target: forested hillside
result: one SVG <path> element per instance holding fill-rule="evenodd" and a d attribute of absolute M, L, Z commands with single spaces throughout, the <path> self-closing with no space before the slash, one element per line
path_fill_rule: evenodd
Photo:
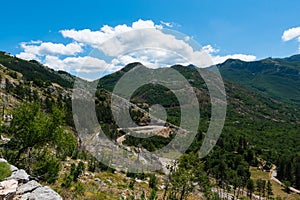
<path fill-rule="evenodd" d="M 300 83 L 300 66 L 299 55 L 295 55 L 287 58 L 282 59 L 276 58 L 269 58 L 257 61 L 251 62 L 246 62 L 239 60 L 230 59 L 223 63 L 218 65 L 218 67 L 223 77 L 231 81 L 242 85 L 272 98 L 280 101 L 299 105 L 300 99 L 300 91 L 299 87 Z"/>
<path fill-rule="evenodd" d="M 234 83 L 238 81 L 229 75 L 224 80 L 227 97 L 227 114 L 225 124 L 221 136 L 216 145 L 209 155 L 202 159 L 198 157 L 199 150 L 207 131 L 211 114 L 210 109 L 211 105 L 209 93 L 204 81 L 194 67 L 175 65 L 171 67 L 181 73 L 192 86 L 198 100 L 201 116 L 197 134 L 187 152 L 179 160 L 169 167 L 169 174 L 165 174 L 161 171 L 153 173 L 144 172 L 137 174 L 127 173 L 123 168 L 116 173 L 112 166 L 107 166 L 98 161 L 91 152 L 87 152 L 78 137 L 73 119 L 71 94 L 73 82 L 76 78 L 65 72 L 56 72 L 34 61 L 26 61 L 16 58 L 5 53 L 1 53 L 0 60 L 2 118 L 1 135 L 10 140 L 0 144 L 0 154 L 13 164 L 25 169 L 35 179 L 49 183 L 66 199 L 80 199 L 80 195 L 85 195 L 92 199 L 102 198 L 115 199 L 125 192 L 128 198 L 136 195 L 140 197 L 144 196 L 154 199 L 158 196 L 173 199 L 192 199 L 199 198 L 204 196 L 209 199 L 217 198 L 212 189 L 233 188 L 231 193 L 236 196 L 244 196 L 237 191 L 246 191 L 258 194 L 251 186 L 255 185 L 251 177 L 251 167 L 269 170 L 276 164 L 279 179 L 296 188 L 300 189 L 300 165 L 299 148 L 300 113 L 296 98 L 282 99 L 267 92 L 262 92 L 247 86 Z M 175 136 L 175 127 L 180 125 L 180 107 L 175 95 L 168 88 L 155 84 L 144 85 L 134 92 L 130 101 L 140 107 L 140 109 L 131 108 L 130 112 L 131 116 L 137 124 L 144 125 L 149 123 L 147 113 L 152 105 L 159 104 L 165 108 L 167 113 L 166 126 L 169 131 L 166 135 L 157 134 L 145 139 L 133 137 L 123 132 L 113 119 L 111 108 L 111 93 L 116 83 L 124 74 L 138 65 L 138 63 L 131 63 L 119 71 L 96 80 L 98 86 L 95 96 L 95 108 L 99 123 L 104 132 L 116 145 L 136 154 L 142 149 L 150 152 L 161 148 L 169 143 Z M 242 73 L 240 77 L 248 76 L 248 69 L 236 68 L 228 63 L 239 63 L 240 61 L 229 60 L 219 67 L 222 73 L 230 73 L 232 66 L 236 74 Z M 297 68 L 298 57 L 290 57 L 279 62 L 295 63 L 283 69 L 291 69 L 292 75 Z M 266 69 L 272 71 L 274 66 L 263 60 Z M 298 80 L 294 78 L 289 84 L 296 84 Z M 117 142 L 119 138 L 123 138 L 122 144 Z M 292 90 L 297 94 L 294 85 Z M 14 116 L 8 119 L 3 116 Z M 111 183 L 112 178 L 117 183 Z M 102 185 L 99 193 L 99 184 Z M 268 79 L 260 79 L 265 80 L 268 85 Z M 289 82 L 289 77 L 284 80 Z"/>

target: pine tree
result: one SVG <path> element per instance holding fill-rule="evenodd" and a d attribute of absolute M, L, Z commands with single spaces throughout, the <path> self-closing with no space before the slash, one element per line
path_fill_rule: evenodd
<path fill-rule="evenodd" d="M 259 196 L 261 196 L 262 188 L 262 180 L 261 179 L 257 179 L 256 182 L 256 190 L 259 194 Z"/>
<path fill-rule="evenodd" d="M 246 188 L 247 188 L 250 199 L 252 199 L 252 195 L 255 189 L 254 183 L 252 179 L 250 179 L 247 181 Z"/>
<path fill-rule="evenodd" d="M 272 185 L 270 181 L 271 180 L 268 180 L 267 185 L 267 199 L 269 199 L 271 195 L 273 195 L 272 189 Z"/>

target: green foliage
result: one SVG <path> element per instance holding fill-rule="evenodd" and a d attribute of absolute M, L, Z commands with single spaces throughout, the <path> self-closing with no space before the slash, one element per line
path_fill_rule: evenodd
<path fill-rule="evenodd" d="M 10 71 L 9 70 L 8 75 L 15 79 L 17 79 L 17 77 L 18 77 L 16 72 L 12 71 Z"/>
<path fill-rule="evenodd" d="M 9 164 L 8 164 L 4 162 L 0 162 L 0 181 L 4 181 L 3 180 L 11 175 L 10 167 Z"/>
<path fill-rule="evenodd" d="M 84 184 L 84 183 L 79 182 L 75 184 L 75 190 L 74 188 L 75 195 L 80 196 L 82 196 L 84 193 L 86 189 L 85 185 Z"/>
<path fill-rule="evenodd" d="M 256 189 L 259 194 L 259 196 L 265 197 L 266 187 L 266 181 L 261 179 L 258 179 L 256 182 Z"/>
<path fill-rule="evenodd" d="M 61 186 L 65 188 L 70 188 L 71 185 L 73 181 L 73 177 L 69 174 L 65 174 L 62 182 Z"/>
<path fill-rule="evenodd" d="M 49 183 L 54 183 L 59 177 L 59 172 L 61 167 L 60 163 L 60 159 L 56 158 L 52 153 L 45 149 L 46 150 L 42 150 L 42 152 L 36 152 L 38 153 L 33 152 L 32 151 L 31 156 L 28 160 L 32 161 L 28 167 L 26 167 L 27 171 L 31 172 L 31 176 L 35 177 L 41 180 L 45 181 Z"/>
<path fill-rule="evenodd" d="M 290 193 L 290 188 L 288 188 L 292 186 L 291 185 L 290 181 L 286 180 L 284 180 L 283 183 L 284 188 L 285 192 Z"/>
<path fill-rule="evenodd" d="M 272 186 L 272 184 L 270 180 L 268 180 L 267 185 L 267 198 L 269 199 L 270 196 L 273 195 Z"/>
<path fill-rule="evenodd" d="M 133 178 L 131 178 L 129 185 L 129 189 L 133 190 L 134 189 L 135 179 Z"/>
<path fill-rule="evenodd" d="M 81 161 L 80 161 L 77 166 L 75 170 L 74 169 L 72 173 L 72 167 L 71 169 L 71 173 L 73 176 L 73 181 L 76 182 L 77 182 L 79 176 L 84 172 L 85 168 L 84 163 Z"/>
<path fill-rule="evenodd" d="M 0 63 L 6 67 L 17 72 L 22 73 L 26 80 L 30 81 L 34 81 L 35 84 L 40 87 L 44 86 L 44 82 L 49 81 L 53 82 L 51 83 L 56 83 L 62 86 L 67 88 L 71 88 L 73 84 L 74 80 L 74 76 L 73 78 L 69 73 L 68 75 L 64 77 L 62 76 L 57 72 L 42 65 L 35 61 L 29 61 L 29 62 L 18 58 L 7 55 L 3 52 L 0 52 Z M 14 74 L 12 77 L 14 78 Z"/>
<path fill-rule="evenodd" d="M 158 181 L 155 175 L 156 174 L 150 174 L 149 176 L 150 178 L 149 183 L 149 187 L 153 189 L 154 187 L 155 189 L 157 185 L 157 181 Z"/>
<path fill-rule="evenodd" d="M 148 199 L 149 200 L 155 200 L 157 197 L 157 189 L 156 188 L 152 188 L 150 195 Z"/>
<path fill-rule="evenodd" d="M 252 196 L 252 195 L 255 189 L 254 181 L 251 179 L 250 178 L 247 182 L 246 186 L 248 193 L 248 194 L 251 200 Z"/>
<path fill-rule="evenodd" d="M 210 190 L 210 183 L 207 175 L 205 171 L 204 170 L 204 165 L 197 154 L 192 153 L 190 154 L 183 154 L 178 161 L 178 163 L 170 167 L 170 171 L 169 178 L 171 185 L 171 190 L 169 194 L 169 198 L 171 199 L 177 197 L 175 196 L 180 196 L 180 199 L 185 199 L 187 198 L 189 194 L 195 190 L 195 184 L 196 182 L 202 191 L 206 191 Z"/>
<path fill-rule="evenodd" d="M 51 113 L 47 113 L 41 109 L 40 104 L 30 103 L 25 103 L 14 110 L 14 118 L 11 123 L 8 131 L 12 134 L 12 138 L 5 146 L 6 150 L 5 151 L 6 155 L 9 155 L 9 161 L 26 170 L 33 176 L 46 182 L 53 183 L 58 177 L 58 173 L 60 169 L 60 161 L 68 156 L 71 156 L 73 151 L 76 147 L 76 141 L 74 136 L 70 133 L 65 133 L 64 128 L 64 112 L 53 105 Z"/>
<path fill-rule="evenodd" d="M 244 62 L 239 60 L 235 60 L 231 59 L 222 64 L 218 65 L 220 71 L 223 77 L 236 83 L 241 84 L 258 92 L 264 95 L 283 101 L 291 103 L 295 103 L 299 105 L 300 101 L 300 91 L 298 85 L 300 85 L 299 72 L 300 67 L 299 60 L 297 62 L 293 61 L 286 59 L 265 59 L 260 61 L 250 62 Z"/>

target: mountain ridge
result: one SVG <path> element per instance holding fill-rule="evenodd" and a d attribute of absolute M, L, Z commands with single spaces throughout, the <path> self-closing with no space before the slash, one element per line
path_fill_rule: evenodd
<path fill-rule="evenodd" d="M 279 59 L 281 58 L 268 58 L 257 61 L 247 62 L 239 60 L 229 59 L 223 63 L 217 65 L 220 72 L 223 77 L 228 80 L 242 85 L 255 91 L 268 96 L 274 99 L 287 103 L 295 104 L 300 105 L 300 90 L 298 86 L 300 85 L 300 55 L 295 55 L 290 57 Z"/>

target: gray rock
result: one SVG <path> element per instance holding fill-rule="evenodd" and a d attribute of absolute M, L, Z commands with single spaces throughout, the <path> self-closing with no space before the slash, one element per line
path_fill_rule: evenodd
<path fill-rule="evenodd" d="M 93 179 L 97 182 L 101 182 L 102 181 L 98 178 Z"/>
<path fill-rule="evenodd" d="M 18 168 L 13 165 L 10 165 L 10 168 L 11 172 L 14 172 L 18 170 Z"/>
<path fill-rule="evenodd" d="M 27 183 L 22 185 L 17 189 L 16 194 L 23 194 L 31 192 L 39 187 L 41 187 L 41 186 L 37 181 L 33 180 Z"/>
<path fill-rule="evenodd" d="M 15 194 L 18 186 L 18 181 L 13 179 L 12 180 L 8 180 L 0 182 L 0 199 L 5 199 L 4 197 L 10 196 Z"/>
<path fill-rule="evenodd" d="M 30 193 L 26 193 L 22 195 L 17 196 L 19 197 L 15 199 L 22 200 L 28 200 L 30 195 L 32 194 Z"/>
<path fill-rule="evenodd" d="M 101 179 L 97 178 L 93 179 L 101 185 L 104 186 L 106 185 Z"/>
<path fill-rule="evenodd" d="M 2 158 L 0 158 L 0 162 L 4 162 L 7 163 L 7 160 L 6 160 Z"/>
<path fill-rule="evenodd" d="M 40 187 L 34 190 L 30 195 L 28 199 L 29 200 L 62 200 L 62 197 L 57 193 L 49 187 L 47 186 L 43 187 Z"/>
<path fill-rule="evenodd" d="M 9 180 L 14 179 L 20 182 L 28 182 L 29 180 L 29 175 L 27 174 L 25 170 L 21 169 L 19 170 L 18 170 L 12 173 L 12 175 L 6 179 Z"/>

